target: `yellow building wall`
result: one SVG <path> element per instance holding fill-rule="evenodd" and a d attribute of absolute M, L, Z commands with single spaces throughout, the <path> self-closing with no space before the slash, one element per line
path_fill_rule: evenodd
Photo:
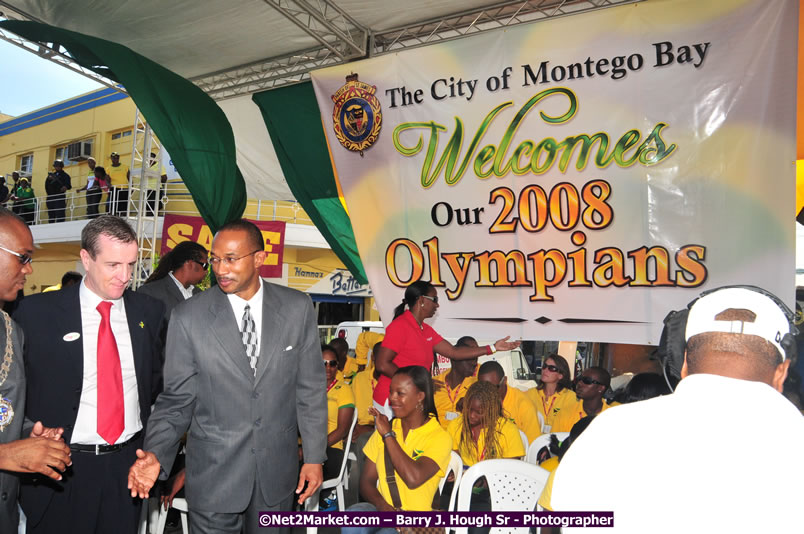
<path fill-rule="evenodd" d="M 56 148 L 80 140 L 93 139 L 93 156 L 99 165 L 108 166 L 111 162 L 108 155 L 113 151 L 111 136 L 113 132 L 132 128 L 136 109 L 131 98 L 126 98 L 37 125 L 0 137 L 0 173 L 6 175 L 19 168 L 21 156 L 33 153 L 32 184 L 37 196 L 45 196 L 44 183 L 47 173 L 51 171 Z M 65 165 L 65 171 L 71 176 L 73 189 L 77 189 L 85 185 L 89 170 L 85 161 L 77 164 Z M 126 137 L 124 142 L 114 144 L 121 156 L 121 162 L 129 165 L 132 145 L 132 137 Z"/>
<path fill-rule="evenodd" d="M 24 291 L 26 295 L 38 293 L 48 286 L 59 284 L 63 275 L 69 271 L 83 272 L 79 256 L 80 244 L 76 243 L 47 243 L 36 249 L 34 254 L 33 273 L 27 277 L 26 285 Z"/>

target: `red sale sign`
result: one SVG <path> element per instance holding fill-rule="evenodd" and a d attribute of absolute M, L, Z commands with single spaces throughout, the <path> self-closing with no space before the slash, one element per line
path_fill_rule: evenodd
<path fill-rule="evenodd" d="M 185 216 L 167 214 L 164 218 L 162 237 L 162 244 L 160 253 L 164 255 L 182 241 L 193 241 L 203 246 L 209 251 L 211 247 L 213 236 L 210 230 L 201 217 Z M 260 230 L 263 236 L 265 249 L 268 253 L 260 272 L 260 276 L 264 278 L 281 278 L 282 274 L 284 239 L 286 225 L 284 221 L 249 221 L 254 223 Z"/>

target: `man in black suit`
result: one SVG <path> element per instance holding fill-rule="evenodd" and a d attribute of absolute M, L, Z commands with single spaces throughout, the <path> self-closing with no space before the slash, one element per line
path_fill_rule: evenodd
<path fill-rule="evenodd" d="M 25 299 L 14 316 L 25 332 L 24 354 L 27 383 L 27 418 L 42 421 L 48 428 L 64 427 L 64 440 L 70 444 L 73 464 L 58 482 L 42 477 L 35 477 L 23 483 L 20 500 L 27 517 L 29 534 L 52 533 L 120 533 L 135 534 L 141 505 L 126 492 L 127 472 L 143 439 L 143 431 L 160 385 L 161 332 L 165 309 L 159 301 L 127 290 L 137 258 L 137 241 L 135 233 L 125 221 L 106 214 L 89 222 L 82 232 L 81 258 L 86 274 L 81 284 L 56 292 L 43 293 Z"/>
<path fill-rule="evenodd" d="M 208 265 L 207 261 L 208 253 L 202 245 L 191 241 L 183 241 L 161 258 L 158 267 L 137 291 L 149 295 L 162 301 L 166 308 L 166 313 L 168 317 L 175 306 L 194 295 L 199 291 L 195 286 L 203 280 L 207 273 Z"/>

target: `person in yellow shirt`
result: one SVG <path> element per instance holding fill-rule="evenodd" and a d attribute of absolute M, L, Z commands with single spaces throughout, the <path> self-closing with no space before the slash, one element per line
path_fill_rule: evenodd
<path fill-rule="evenodd" d="M 357 339 L 355 349 L 355 358 L 348 357 L 343 370 L 344 375 L 347 379 L 352 377 L 365 369 L 372 357 L 375 345 L 384 339 L 384 334 L 376 332 L 367 331 L 361 333 Z"/>
<path fill-rule="evenodd" d="M 107 173 L 110 178 L 110 182 L 111 188 L 108 197 L 112 201 L 108 206 L 114 210 L 110 213 L 123 217 L 126 217 L 129 193 L 128 189 L 129 177 L 130 174 L 129 167 L 120 163 L 120 155 L 116 152 L 112 152 L 110 156 L 111 163 L 106 169 Z M 107 206 L 107 213 L 109 208 Z"/>
<path fill-rule="evenodd" d="M 346 375 L 345 371 L 348 360 L 348 354 L 349 346 L 345 339 L 341 338 L 334 338 L 328 343 L 336 352 L 338 363 L 338 379 L 343 379 L 346 384 L 351 384 L 351 381 L 354 375 L 354 373 Z"/>
<path fill-rule="evenodd" d="M 357 423 L 353 433 L 353 450 L 357 459 L 357 465 L 358 473 L 362 471 L 365 460 L 363 449 L 374 430 L 374 416 L 368 411 L 373 405 L 373 391 L 379 377 L 379 373 L 375 368 L 369 354 L 368 363 L 365 369 L 357 373 L 352 380 L 351 385 L 355 400 L 355 405 L 358 415 Z M 375 344 L 373 351 L 377 350 L 381 344 L 381 340 Z"/>
<path fill-rule="evenodd" d="M 447 430 L 453 441 L 453 448 L 461 457 L 466 468 L 482 460 L 498 458 L 522 458 L 526 452 L 517 426 L 503 415 L 502 405 L 497 388 L 488 382 L 475 382 L 469 388 L 464 399 L 461 417 L 450 421 Z"/>
<path fill-rule="evenodd" d="M 618 403 L 609 404 L 604 400 L 603 396 L 609 387 L 611 378 L 607 370 L 600 367 L 590 367 L 583 371 L 577 382 L 575 390 L 577 399 L 574 405 L 561 410 L 555 417 L 552 427 L 551 432 L 569 432 L 575 424 L 584 417 L 596 415 Z"/>
<path fill-rule="evenodd" d="M 566 359 L 557 354 L 551 354 L 543 361 L 541 377 L 537 387 L 527 391 L 526 395 L 536 407 L 543 419 L 542 432 L 547 433 L 551 431 L 555 417 L 562 409 L 574 406 L 577 401 L 572 385 L 570 370 Z"/>
<path fill-rule="evenodd" d="M 326 451 L 327 457 L 323 470 L 325 481 L 338 476 L 343 458 L 343 440 L 347 437 L 353 418 L 355 407 L 355 399 L 351 388 L 337 377 L 337 356 L 335 350 L 330 345 L 323 345 L 322 350 L 322 356 L 325 367 L 327 384 L 327 447 Z"/>
<path fill-rule="evenodd" d="M 498 388 L 499 395 L 503 399 L 502 404 L 505 417 L 513 420 L 517 427 L 525 433 L 529 443 L 542 434 L 535 405 L 529 400 L 523 392 L 513 387 L 507 387 L 507 378 L 501 365 L 495 361 L 487 361 L 481 365 L 478 374 L 478 380 L 490 383 Z"/>
<path fill-rule="evenodd" d="M 365 447 L 366 462 L 360 478 L 360 493 L 368 500 L 350 507 L 348 511 L 392 511 L 396 508 L 407 511 L 431 511 L 440 480 L 445 475 L 451 455 L 452 441 L 449 435 L 438 423 L 432 396 L 433 388 L 429 370 L 419 366 L 407 366 L 398 369 L 391 380 L 388 404 L 394 415 L 393 422 L 372 407 L 371 412 L 376 422 L 376 430 Z M 376 528 L 344 528 L 342 534 L 372 533 Z M 396 491 L 389 485 L 386 468 L 388 462 L 393 469 L 393 479 Z M 394 493 L 398 494 L 399 504 L 395 505 Z"/>
<path fill-rule="evenodd" d="M 440 423 L 446 429 L 451 421 L 458 419 L 461 411 L 458 407 L 460 400 L 464 398 L 469 387 L 478 380 L 473 376 L 477 367 L 477 358 L 463 360 L 453 360 L 450 370 L 434 378 L 434 400 Z M 469 336 L 465 336 L 456 341 L 455 347 L 463 346 L 478 347 L 477 341 Z"/>

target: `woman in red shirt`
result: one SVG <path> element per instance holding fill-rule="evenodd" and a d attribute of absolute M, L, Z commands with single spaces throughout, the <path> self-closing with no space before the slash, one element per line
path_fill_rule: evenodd
<path fill-rule="evenodd" d="M 426 324 L 424 320 L 434 315 L 439 306 L 436 289 L 430 282 L 417 281 L 406 288 L 404 299 L 400 305 L 395 308 L 393 321 L 388 325 L 380 350 L 375 354 L 375 368 L 380 374 L 373 396 L 375 408 L 392 419 L 393 414 L 388 405 L 388 397 L 390 381 L 397 369 L 401 367 L 416 365 L 429 369 L 433 361 L 433 352 L 454 360 L 469 359 L 491 354 L 499 350 L 508 351 L 520 346 L 520 341 L 511 342 L 507 341 L 510 335 L 490 345 L 479 347 L 456 347 L 441 337 L 433 328 Z"/>

